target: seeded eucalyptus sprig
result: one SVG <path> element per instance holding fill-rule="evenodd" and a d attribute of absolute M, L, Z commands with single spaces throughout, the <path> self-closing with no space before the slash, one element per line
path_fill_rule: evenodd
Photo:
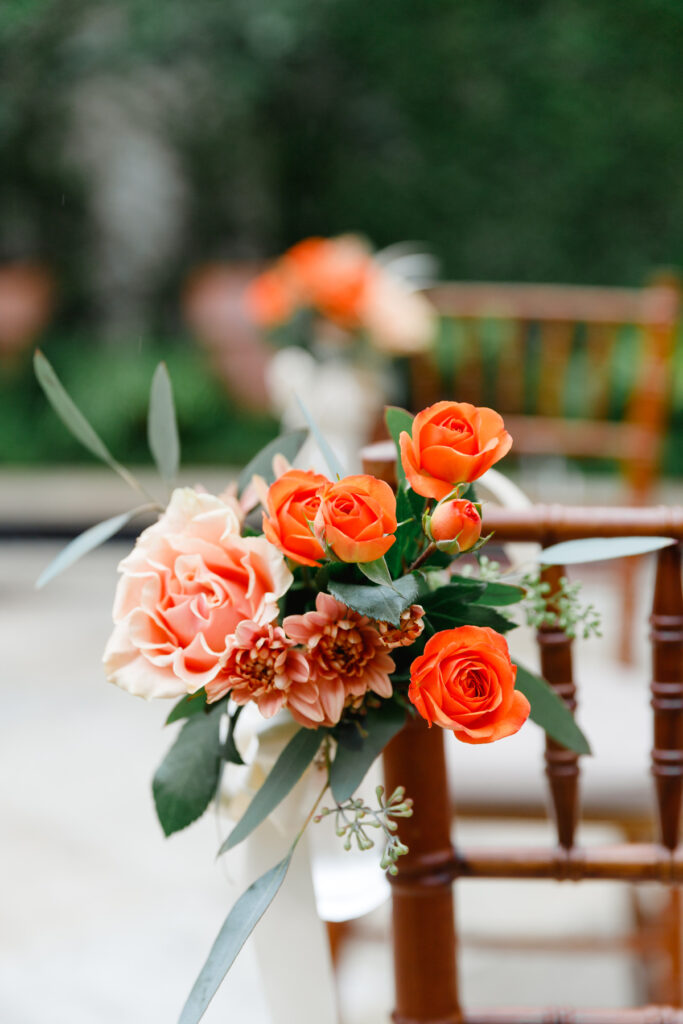
<path fill-rule="evenodd" d="M 410 817 L 413 813 L 412 807 L 413 801 L 405 796 L 404 787 L 398 787 L 388 799 L 384 802 L 384 786 L 378 785 L 375 790 L 378 806 L 374 808 L 366 805 L 362 798 L 351 798 L 330 808 L 324 807 L 314 819 L 317 823 L 324 817 L 335 814 L 335 833 L 344 840 L 344 849 L 349 851 L 355 838 L 358 849 L 362 851 L 374 848 L 375 842 L 366 831 L 368 828 L 379 829 L 383 832 L 386 843 L 380 863 L 381 869 L 388 869 L 390 874 L 396 874 L 398 870 L 396 864 L 397 859 L 408 852 L 408 847 L 402 843 L 395 833 L 398 827 L 393 818 Z"/>
<path fill-rule="evenodd" d="M 593 636 L 601 636 L 601 619 L 599 613 L 593 604 L 582 606 L 580 600 L 581 582 L 571 583 L 566 576 L 561 577 L 557 593 L 553 595 L 552 601 L 554 608 L 548 608 L 546 602 L 550 589 L 550 584 L 541 580 L 539 569 L 522 577 L 521 584 L 527 591 L 527 596 L 522 603 L 525 612 L 527 624 L 538 628 L 542 626 L 556 626 L 565 631 L 569 637 L 575 638 L 579 631 L 585 640 Z"/>

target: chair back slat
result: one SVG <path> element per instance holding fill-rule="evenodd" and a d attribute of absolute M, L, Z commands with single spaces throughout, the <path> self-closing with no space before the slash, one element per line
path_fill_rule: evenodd
<path fill-rule="evenodd" d="M 579 760 L 578 755 L 546 736 L 545 761 L 556 825 L 558 842 L 561 847 L 569 849 L 573 846 L 576 827 L 579 819 Z M 553 625 L 542 625 L 536 634 L 540 650 L 541 673 L 560 698 L 574 711 L 576 707 L 576 690 L 573 678 L 572 661 L 572 641 L 563 630 Z M 541 579 L 550 586 L 546 598 L 546 607 L 553 612 L 557 611 L 555 601 L 560 589 L 564 569 L 560 566 L 545 567 Z"/>
<path fill-rule="evenodd" d="M 550 321 L 540 325 L 538 358 L 539 362 L 539 375 L 537 396 L 533 412 L 543 416 L 560 416 L 564 414 L 576 331 L 576 324 L 564 321 Z"/>
<path fill-rule="evenodd" d="M 679 544 L 661 550 L 658 557 L 651 626 L 653 677 L 651 687 L 654 716 L 654 743 L 652 753 L 652 771 L 655 779 L 659 829 L 662 844 L 671 851 L 678 846 L 683 790 L 683 592 L 681 586 L 681 557 Z"/>

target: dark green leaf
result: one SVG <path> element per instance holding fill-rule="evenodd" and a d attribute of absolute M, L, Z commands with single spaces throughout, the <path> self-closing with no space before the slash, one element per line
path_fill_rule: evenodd
<path fill-rule="evenodd" d="M 198 693 L 186 695 L 178 701 L 169 714 L 165 723 L 166 725 L 171 724 L 177 721 L 190 718 L 206 709 L 206 694 L 202 689 Z"/>
<path fill-rule="evenodd" d="M 485 605 L 500 607 L 514 604 L 520 602 L 525 596 L 526 591 L 522 587 L 496 582 L 486 582 L 484 593 L 475 599 L 477 603 Z"/>
<path fill-rule="evenodd" d="M 410 434 L 412 429 L 413 417 L 410 413 L 405 410 L 398 407 L 388 406 L 385 410 L 385 421 L 391 437 L 396 445 L 397 455 L 396 463 L 397 469 L 397 478 L 400 488 L 406 487 L 406 478 L 400 456 L 400 443 L 399 439 L 401 432 L 405 431 Z"/>
<path fill-rule="evenodd" d="M 241 472 L 238 481 L 238 493 L 241 494 L 249 484 L 254 475 L 258 475 L 264 478 L 267 484 L 271 484 L 275 479 L 272 467 L 272 460 L 275 455 L 281 454 L 290 462 L 294 460 L 308 436 L 308 430 L 302 428 L 280 435 L 260 450 Z"/>
<path fill-rule="evenodd" d="M 179 1018 L 179 1024 L 197 1024 L 246 941 L 278 892 L 286 875 L 292 856 L 293 848 L 286 857 L 257 880 L 243 893 L 232 908 L 220 930 L 207 959 L 192 989 Z"/>
<path fill-rule="evenodd" d="M 439 607 L 440 609 L 450 605 L 476 601 L 485 593 L 486 585 L 483 581 L 467 577 L 459 577 L 453 576 L 449 583 L 425 595 L 422 602 L 425 608 Z"/>
<path fill-rule="evenodd" d="M 343 478 L 346 474 L 344 469 L 329 443 L 320 430 L 316 422 L 300 397 L 301 396 L 297 396 L 297 401 L 308 424 L 311 433 L 314 437 L 320 451 L 324 458 L 333 477 Z"/>
<path fill-rule="evenodd" d="M 231 849 L 248 836 L 280 803 L 291 791 L 315 756 L 320 746 L 322 735 L 320 730 L 301 728 L 292 738 L 281 753 L 263 784 L 255 795 L 244 814 L 220 848 L 219 855 Z"/>
<path fill-rule="evenodd" d="M 437 630 L 453 629 L 463 625 L 468 625 L 491 628 L 498 632 L 503 634 L 515 628 L 516 624 L 499 613 L 492 608 L 477 604 L 462 604 L 455 603 L 429 607 L 426 613 L 430 623 Z"/>
<path fill-rule="evenodd" d="M 629 536 L 625 537 L 579 539 L 560 543 L 549 547 L 539 553 L 538 560 L 542 565 L 560 565 L 579 564 L 644 554 L 675 544 L 676 540 L 669 538 L 640 536 L 642 537 Z"/>
<path fill-rule="evenodd" d="M 359 570 L 369 579 L 376 584 L 392 586 L 392 579 L 390 574 L 384 557 L 373 561 L 364 563 L 358 563 Z"/>
<path fill-rule="evenodd" d="M 397 495 L 397 520 L 399 524 L 395 534 L 396 540 L 387 553 L 385 558 L 392 577 L 400 575 L 404 564 L 411 564 L 417 556 L 418 550 L 418 541 L 422 540 L 424 536 L 421 522 L 422 510 L 416 515 L 411 500 L 412 491 L 407 492 L 403 489 L 399 489 Z M 420 499 L 423 504 L 425 499 Z"/>
<path fill-rule="evenodd" d="M 591 754 L 588 741 L 576 723 L 572 713 L 565 703 L 553 690 L 546 681 L 518 664 L 517 669 L 516 688 L 527 697 L 531 706 L 530 717 L 554 740 L 579 754 Z"/>
<path fill-rule="evenodd" d="M 83 556 L 96 548 L 114 535 L 133 518 L 140 513 L 141 508 L 137 508 L 105 520 L 84 531 L 67 544 L 41 574 L 34 586 L 39 589 L 64 570 L 72 565 Z"/>
<path fill-rule="evenodd" d="M 178 474 L 180 459 L 180 446 L 170 377 L 165 362 L 160 362 L 157 367 L 152 380 L 148 413 L 147 430 L 149 447 L 162 478 L 170 485 L 174 482 Z"/>
<path fill-rule="evenodd" d="M 244 706 L 240 704 L 229 718 L 228 731 L 222 753 L 223 760 L 238 765 L 244 765 L 245 763 L 236 745 L 234 737 L 235 728 Z"/>
<path fill-rule="evenodd" d="M 403 726 L 406 719 L 406 711 L 393 701 L 386 701 L 378 708 L 369 709 L 367 715 L 361 722 L 362 728 L 368 734 L 363 738 L 361 747 L 338 744 L 336 754 L 330 770 L 330 782 L 334 799 L 341 804 L 354 794 L 375 759 L 379 756 L 386 745 Z"/>
<path fill-rule="evenodd" d="M 158 817 L 164 831 L 167 836 L 187 826 L 203 814 L 215 794 L 219 779 L 221 756 L 221 746 L 219 737 L 221 713 L 204 715 L 196 714 L 186 722 L 156 773 L 153 782 L 153 793 Z"/>
<path fill-rule="evenodd" d="M 341 583 L 330 579 L 327 589 L 335 598 L 354 610 L 375 619 L 388 622 L 395 626 L 399 626 L 401 614 L 414 603 L 419 595 L 419 580 L 411 574 L 395 580 L 392 588 L 381 585 L 368 585 Z"/>

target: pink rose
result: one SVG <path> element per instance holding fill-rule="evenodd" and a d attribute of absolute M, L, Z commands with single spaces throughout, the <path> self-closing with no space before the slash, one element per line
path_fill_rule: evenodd
<path fill-rule="evenodd" d="M 241 538 L 236 512 L 217 497 L 187 488 L 175 490 L 164 514 L 139 536 L 134 550 L 118 565 L 122 576 L 117 587 L 113 613 L 115 628 L 103 655 L 107 679 L 138 696 L 175 698 L 196 691 L 219 676 L 229 642 L 239 623 L 249 619 L 258 626 L 273 622 L 278 614 L 277 602 L 293 580 L 282 555 L 264 537 Z"/>

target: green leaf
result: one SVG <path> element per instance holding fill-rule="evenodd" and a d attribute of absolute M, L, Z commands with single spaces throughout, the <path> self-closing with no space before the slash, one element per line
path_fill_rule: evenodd
<path fill-rule="evenodd" d="M 373 762 L 379 756 L 386 745 L 403 726 L 406 720 L 406 710 L 394 701 L 384 701 L 380 708 L 370 708 L 360 724 L 366 733 L 360 746 L 349 746 L 338 744 L 335 758 L 330 769 L 330 784 L 334 798 L 338 803 L 342 803 L 351 797 L 363 780 Z"/>
<path fill-rule="evenodd" d="M 300 397 L 297 394 L 297 401 L 311 431 L 333 477 L 343 478 L 346 474 L 344 469 L 334 452 Z"/>
<path fill-rule="evenodd" d="M 238 765 L 244 765 L 245 763 L 236 745 L 234 737 L 235 728 L 245 705 L 239 705 L 229 717 L 228 731 L 222 753 L 223 760 Z"/>
<path fill-rule="evenodd" d="M 240 474 L 238 481 L 238 494 L 242 493 L 250 483 L 253 476 L 258 475 L 264 478 L 267 484 L 271 484 L 275 478 L 272 466 L 273 457 L 279 453 L 291 462 L 295 459 L 308 436 L 308 430 L 303 428 L 282 434 L 270 442 L 255 455 Z"/>
<path fill-rule="evenodd" d="M 178 1024 L 197 1024 L 246 941 L 278 892 L 286 875 L 293 852 L 293 847 L 285 858 L 254 882 L 239 898 L 229 913 L 218 934 L 207 959 L 193 987 L 181 1013 Z"/>
<path fill-rule="evenodd" d="M 206 694 L 204 690 L 200 690 L 195 694 L 190 694 L 183 697 L 178 701 L 169 714 L 165 722 L 166 725 L 171 724 L 177 721 L 190 718 L 197 714 L 204 712 L 207 706 L 206 699 Z"/>
<path fill-rule="evenodd" d="M 170 377 L 165 362 L 159 362 L 152 380 L 148 412 L 147 431 L 149 447 L 162 478 L 170 485 L 174 482 L 178 474 L 180 459 L 180 446 Z"/>
<path fill-rule="evenodd" d="M 474 578 L 453 576 L 447 584 L 429 592 L 424 598 L 423 603 L 425 608 L 434 607 L 442 607 L 476 601 L 484 594 L 486 587 L 486 582 Z"/>
<path fill-rule="evenodd" d="M 41 588 L 57 575 L 72 565 L 82 557 L 116 534 L 125 525 L 148 506 L 142 506 L 128 512 L 120 514 L 103 521 L 84 531 L 67 544 L 41 574 L 35 585 L 37 589 Z"/>
<path fill-rule="evenodd" d="M 515 604 L 524 599 L 526 593 L 523 587 L 497 582 L 486 582 L 484 593 L 475 599 L 478 604 L 494 606 L 500 607 Z"/>
<path fill-rule="evenodd" d="M 517 665 L 516 689 L 526 696 L 531 706 L 530 718 L 546 731 L 550 737 L 565 747 L 579 754 L 590 754 L 591 750 L 588 741 L 576 723 L 571 711 L 545 680 L 529 671 L 521 665 Z"/>
<path fill-rule="evenodd" d="M 424 505 L 424 498 L 419 498 L 422 506 L 417 512 L 413 506 L 412 498 L 417 497 L 414 492 L 399 488 L 397 495 L 397 507 L 396 514 L 399 525 L 395 534 L 396 539 L 394 544 L 390 547 L 385 557 L 389 571 L 392 576 L 400 575 L 403 566 L 412 563 L 417 556 L 418 550 L 418 541 L 424 540 L 424 535 L 421 522 Z"/>
<path fill-rule="evenodd" d="M 36 378 L 57 415 L 75 438 L 97 457 L 107 464 L 132 487 L 140 492 L 142 489 L 130 472 L 117 461 L 67 393 L 50 363 L 41 351 L 36 350 L 33 361 Z"/>
<path fill-rule="evenodd" d="M 114 468 L 118 468 L 118 464 L 105 445 L 66 392 L 52 366 L 39 349 L 34 354 L 34 370 L 39 383 L 55 411 L 64 424 L 77 439 L 96 456 Z"/>
<path fill-rule="evenodd" d="M 187 721 L 154 776 L 152 788 L 157 814 L 164 832 L 167 836 L 186 827 L 203 814 L 215 794 L 218 785 L 221 762 L 220 723 L 222 715 L 219 711 L 209 714 L 196 714 Z"/>
<path fill-rule="evenodd" d="M 400 488 L 405 488 L 407 484 L 405 473 L 402 464 L 400 454 L 400 444 L 399 439 L 401 432 L 405 431 L 410 434 L 412 430 L 412 425 L 414 417 L 408 412 L 402 408 L 391 406 L 387 406 L 385 410 L 385 421 L 391 437 L 396 446 L 397 454 L 396 462 L 397 478 Z"/>
<path fill-rule="evenodd" d="M 477 604 L 456 603 L 430 604 L 426 611 L 429 622 L 437 631 L 456 628 L 462 625 L 468 625 L 491 628 L 498 632 L 503 634 L 515 628 L 516 624 L 499 613 L 492 608 Z"/>
<path fill-rule="evenodd" d="M 263 784 L 257 792 L 243 815 L 220 848 L 219 855 L 231 849 L 248 836 L 280 803 L 291 791 L 315 756 L 320 746 L 322 735 L 320 730 L 301 728 L 292 738 L 281 753 Z"/>
<path fill-rule="evenodd" d="M 538 561 L 543 565 L 562 565 L 577 564 L 645 554 L 675 544 L 677 540 L 670 538 L 639 536 L 577 539 L 553 545 L 541 551 L 538 556 Z"/>
<path fill-rule="evenodd" d="M 393 582 L 385 559 L 382 557 L 374 561 L 363 563 L 357 563 L 360 571 L 369 579 L 374 583 L 393 587 Z"/>
<path fill-rule="evenodd" d="M 354 610 L 375 619 L 386 621 L 395 626 L 399 626 L 401 614 L 417 600 L 420 592 L 419 580 L 411 574 L 395 580 L 392 588 L 382 585 L 348 584 L 330 580 L 328 584 L 328 590 L 335 598 Z"/>

